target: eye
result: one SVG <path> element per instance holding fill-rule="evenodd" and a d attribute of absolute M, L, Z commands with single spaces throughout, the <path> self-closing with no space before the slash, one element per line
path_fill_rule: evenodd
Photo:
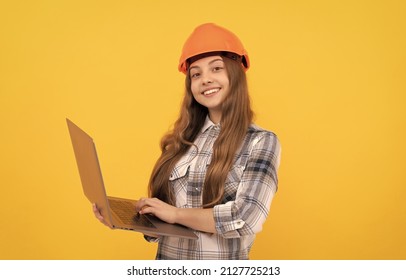
<path fill-rule="evenodd" d="M 199 77 L 200 75 L 200 73 L 196 72 L 194 73 L 190 73 L 190 77 L 193 79 L 195 79 Z"/>
<path fill-rule="evenodd" d="M 224 68 L 220 66 L 216 66 L 214 67 L 213 68 L 213 72 L 217 72 L 222 70 Z"/>
<path fill-rule="evenodd" d="M 200 77 L 200 72 L 194 71 L 192 72 L 190 72 L 190 78 L 192 79 L 196 79 Z"/>

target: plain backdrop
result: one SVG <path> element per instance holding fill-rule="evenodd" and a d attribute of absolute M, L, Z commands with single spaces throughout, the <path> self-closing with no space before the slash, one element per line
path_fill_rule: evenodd
<path fill-rule="evenodd" d="M 65 119 L 70 118 L 95 138 L 106 187 L 110 195 L 138 198 L 147 195 L 147 185 L 153 165 L 159 155 L 159 141 L 177 117 L 184 88 L 184 75 L 176 70 L 183 43 L 197 25 L 213 21 L 239 35 L 250 55 L 251 67 L 247 74 L 257 124 L 276 133 L 282 143 L 282 158 L 279 176 L 279 188 L 263 231 L 258 235 L 251 254 L 251 259 L 406 259 L 406 131 L 406 51 L 406 5 L 404 1 L 388 0 L 227 1 L 209 0 L 203 1 L 108 1 L 92 0 L 26 1 L 0 1 L 0 259 L 154 259 L 157 244 L 146 243 L 140 233 L 108 230 L 94 218 L 90 205 L 83 194 Z"/>

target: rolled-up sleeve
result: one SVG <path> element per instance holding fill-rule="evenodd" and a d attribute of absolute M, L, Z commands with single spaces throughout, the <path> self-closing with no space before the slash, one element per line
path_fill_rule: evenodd
<path fill-rule="evenodd" d="M 242 172 L 241 180 L 238 185 L 235 200 L 215 206 L 213 212 L 217 232 L 225 238 L 238 238 L 245 235 L 251 235 L 260 232 L 269 212 L 271 202 L 276 191 L 278 182 L 277 175 L 277 171 L 279 167 L 281 150 L 279 141 L 275 134 L 263 131 L 252 140 L 249 153 L 248 158 Z"/>

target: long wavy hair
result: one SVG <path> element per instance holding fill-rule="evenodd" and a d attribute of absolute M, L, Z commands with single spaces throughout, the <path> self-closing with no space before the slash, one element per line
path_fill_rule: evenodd
<path fill-rule="evenodd" d="M 243 141 L 249 126 L 252 123 L 253 115 L 251 108 L 246 75 L 244 70 L 240 63 L 226 57 L 222 56 L 228 76 L 230 90 L 223 102 L 222 107 L 221 128 L 220 133 L 213 146 L 213 153 L 211 162 L 206 173 L 203 189 L 203 196 L 202 198 L 203 208 L 210 208 L 218 204 L 222 201 L 224 193 L 224 185 L 234 160 L 235 155 L 240 147 Z M 182 103 L 179 117 L 176 121 L 172 130 L 170 131 L 162 138 L 160 146 L 162 152 L 153 169 L 149 183 L 149 196 L 158 198 L 172 205 L 176 205 L 176 199 L 169 181 L 170 175 L 176 164 L 180 159 L 188 150 L 193 143 L 203 126 L 208 113 L 208 109 L 200 104 L 195 100 L 191 91 L 191 80 L 188 72 L 185 81 L 185 95 Z"/>

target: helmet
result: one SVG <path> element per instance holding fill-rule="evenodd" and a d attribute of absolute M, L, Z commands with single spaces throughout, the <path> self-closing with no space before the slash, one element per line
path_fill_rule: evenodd
<path fill-rule="evenodd" d="M 196 27 L 192 34 L 189 37 L 184 44 L 179 62 L 178 69 L 180 72 L 187 73 L 188 64 L 188 60 L 195 56 L 207 53 L 219 52 L 223 52 L 227 54 L 231 54 L 232 59 L 238 56 L 246 71 L 250 65 L 248 55 L 241 42 L 235 34 L 224 28 L 212 23 L 207 23 Z"/>

